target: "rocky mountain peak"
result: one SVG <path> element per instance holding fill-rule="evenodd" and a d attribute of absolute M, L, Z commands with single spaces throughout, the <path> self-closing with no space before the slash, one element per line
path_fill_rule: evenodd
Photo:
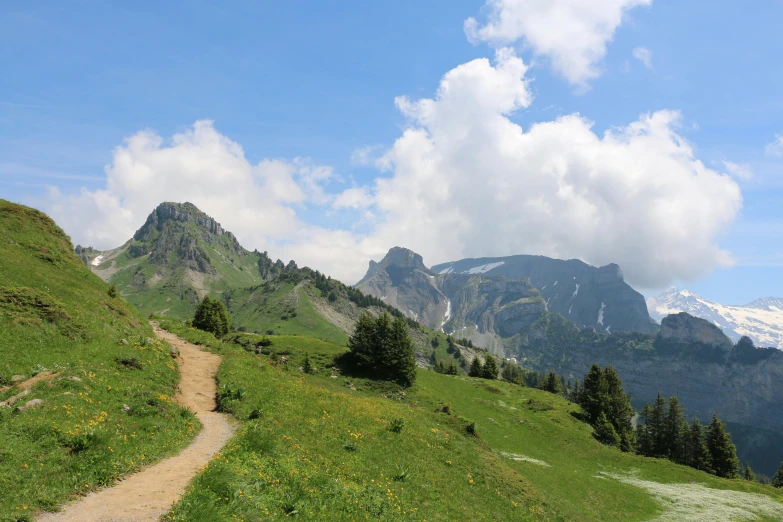
<path fill-rule="evenodd" d="M 138 230 L 134 236 L 134 240 L 141 241 L 148 239 L 153 229 L 160 231 L 166 223 L 173 221 L 180 222 L 192 222 L 204 229 L 208 232 L 217 236 L 227 235 L 236 243 L 236 239 L 231 233 L 227 231 L 214 219 L 189 202 L 182 203 L 168 202 L 163 202 L 149 215 L 144 225 Z"/>
<path fill-rule="evenodd" d="M 419 269 L 429 271 L 425 265 L 424 265 L 422 256 L 406 248 L 400 247 L 392 247 L 378 265 L 379 270 L 380 269 L 392 266 L 405 269 Z"/>
<path fill-rule="evenodd" d="M 717 348 L 727 352 L 731 351 L 733 347 L 732 341 L 718 327 L 706 320 L 692 316 L 684 311 L 676 314 L 672 314 L 664 318 L 661 323 L 661 327 L 658 338 L 666 342 L 685 345 L 704 345 Z"/>

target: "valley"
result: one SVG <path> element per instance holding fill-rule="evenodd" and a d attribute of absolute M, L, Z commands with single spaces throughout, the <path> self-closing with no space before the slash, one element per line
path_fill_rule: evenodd
<path fill-rule="evenodd" d="M 0 433 L 16 444 L 0 452 L 0 481 L 16 492 L 0 502 L 0 520 L 31 520 L 72 500 L 75 506 L 89 506 L 96 488 L 111 496 L 117 480 L 143 469 L 122 485 L 134 483 L 189 445 L 211 420 L 181 407 L 174 399 L 184 359 L 175 350 L 182 338 L 223 358 L 216 375 L 217 410 L 233 416 L 237 432 L 197 474 L 162 520 L 288 519 L 473 520 L 777 520 L 783 518 L 783 492 L 759 482 L 724 479 L 662 459 L 647 458 L 601 444 L 570 397 L 498 379 L 468 377 L 470 362 L 500 355 L 502 368 L 517 368 L 526 375 L 555 369 L 569 388 L 595 363 L 615 366 L 637 409 L 659 392 L 680 397 L 689 414 L 706 418 L 716 412 L 729 423 L 741 459 L 768 477 L 775 472 L 780 447 L 779 390 L 780 351 L 733 344 L 715 325 L 682 313 L 653 324 L 640 295 L 623 282 L 619 266 L 599 267 L 532 256 L 470 260 L 427 269 L 421 256 L 401 247 L 392 249 L 355 288 L 319 272 L 242 248 L 231 233 L 191 204 L 163 203 L 130 240 L 115 250 L 75 249 L 51 220 L 31 209 L 3 202 L 0 206 L 4 255 L 2 295 L 3 347 L 13 347 L 0 372 L 3 401 L 20 393 L 13 375 L 42 376 L 23 400 L 41 399 L 32 409 L 0 408 Z M 344 362 L 349 338 L 362 314 L 400 318 L 411 340 L 416 364 L 416 383 L 410 387 L 353 373 Z M 219 339 L 190 325 L 195 309 L 206 294 L 219 301 L 230 317 L 232 331 Z M 146 321 L 151 318 L 167 330 L 158 341 Z M 41 520 L 65 520 L 72 513 L 67 506 L 60 514 L 42 515 Z M 590 319 L 590 325 L 575 324 L 567 316 Z M 431 370 L 452 366 L 453 376 Z"/>

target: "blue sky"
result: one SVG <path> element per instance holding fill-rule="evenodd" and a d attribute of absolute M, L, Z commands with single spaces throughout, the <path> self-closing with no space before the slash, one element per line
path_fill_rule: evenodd
<path fill-rule="evenodd" d="M 267 203 L 295 209 L 296 221 L 288 225 L 308 227 L 309 233 L 252 235 L 260 226 L 250 222 L 242 241 L 330 270 L 335 262 L 329 255 L 312 253 L 339 243 L 364 271 L 367 259 L 407 238 L 383 232 L 396 226 L 374 183 L 379 179 L 404 181 L 399 154 L 392 167 L 357 163 L 355 151 L 369 146 L 373 160 L 391 150 L 406 129 L 423 127 L 436 136 L 433 124 L 404 113 L 394 101 L 399 95 L 414 100 L 434 98 L 444 74 L 475 59 L 492 59 L 497 45 L 491 38 L 470 42 L 463 25 L 470 16 L 487 25 L 493 7 L 482 1 L 451 0 L 447 2 L 233 2 L 230 7 L 204 2 L 7 2 L 0 10 L 0 196 L 64 216 L 80 216 L 62 224 L 76 242 L 101 237 L 84 233 L 102 215 L 76 212 L 80 192 L 109 191 L 104 166 L 116 164 L 115 152 L 127 138 L 147 129 L 167 140 L 201 120 L 212 120 L 217 133 L 240 145 L 251 167 L 272 159 L 289 166 L 291 178 L 304 187 L 314 165 L 328 169 L 314 193 Z M 678 2 L 655 0 L 649 5 L 630 6 L 606 43 L 606 53 L 593 64 L 600 73 L 576 84 L 552 64 L 552 56 L 538 51 L 528 34 L 506 42 L 526 64 L 525 78 L 532 103 L 524 102 L 503 114 L 526 130 L 537 123 L 576 113 L 593 123 L 592 131 L 600 137 L 608 129 L 625 127 L 647 113 L 667 109 L 681 112 L 676 134 L 691 144 L 694 159 L 731 178 L 741 192 L 742 202 L 710 240 L 733 257 L 733 267 L 706 259 L 704 270 L 678 268 L 685 262 L 672 262 L 669 281 L 725 303 L 741 303 L 766 295 L 783 296 L 783 160 L 770 145 L 783 130 L 782 2 L 763 0 L 749 4 L 725 1 Z M 368 187 L 377 201 L 347 209 L 324 202 L 351 187 Z M 476 256 L 474 236 L 464 235 L 460 249 L 425 254 L 427 264 L 449 260 L 449 253 Z M 118 208 L 127 212 L 129 225 L 144 218 L 149 202 L 131 208 L 128 194 L 117 194 Z M 552 246 L 556 251 L 595 262 L 605 259 L 573 243 Z M 314 248 L 303 244 L 321 231 L 342 232 Z M 483 247 L 488 255 L 507 253 L 496 238 Z M 526 250 L 523 245 L 547 244 L 533 241 L 510 246 L 517 253 L 552 253 Z M 633 55 L 639 47 L 650 51 L 649 67 Z M 220 203 L 205 199 L 206 210 L 219 214 Z M 334 273 L 354 277 L 343 260 Z M 229 225 L 236 219 L 228 212 L 214 217 Z M 667 277 L 660 277 L 644 293 L 654 293 Z M 128 237 L 123 229 L 111 246 L 119 245 Z M 270 221 L 262 212 L 244 220 Z M 732 175 L 724 161 L 742 167 Z M 179 199 L 176 189 L 162 195 L 168 199 Z M 649 259 L 656 251 L 652 248 L 639 253 Z M 697 263 L 698 251 L 687 262 Z"/>

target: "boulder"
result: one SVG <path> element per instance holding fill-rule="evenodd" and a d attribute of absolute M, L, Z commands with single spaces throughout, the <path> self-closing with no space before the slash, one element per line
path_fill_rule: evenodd
<path fill-rule="evenodd" d="M 16 383 L 24 381 L 26 379 L 25 376 L 21 375 L 15 375 L 11 377 L 11 381 L 12 383 Z"/>
<path fill-rule="evenodd" d="M 34 399 L 29 401 L 19 408 L 20 411 L 22 411 L 42 406 L 45 402 L 41 399 Z"/>

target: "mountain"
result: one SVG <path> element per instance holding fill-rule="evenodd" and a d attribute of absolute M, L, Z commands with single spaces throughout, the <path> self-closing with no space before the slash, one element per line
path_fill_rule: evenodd
<path fill-rule="evenodd" d="M 758 299 L 748 304 L 739 306 L 723 305 L 706 299 L 692 292 L 671 287 L 656 298 L 647 298 L 647 305 L 652 317 L 659 320 L 669 314 L 683 312 L 708 320 L 723 330 L 728 337 L 737 342 L 742 336 L 748 336 L 757 345 L 783 348 L 783 299 L 771 297 Z"/>
<path fill-rule="evenodd" d="M 273 262 L 266 254 L 244 249 L 231 232 L 227 231 L 215 220 L 190 203 L 174 203 L 166 202 L 159 205 L 130 240 L 116 249 L 103 251 L 77 246 L 76 251 L 91 270 L 105 280 L 116 285 L 125 298 L 145 312 L 183 316 L 191 314 L 199 300 L 206 294 L 220 295 L 229 288 L 247 287 L 259 284 L 287 270 L 295 270 L 296 264 L 285 265 L 282 261 Z"/>
<path fill-rule="evenodd" d="M 380 262 L 371 261 L 367 274 L 356 286 L 363 292 L 380 299 L 431 328 L 450 332 L 499 353 L 517 343 L 509 341 L 546 311 L 559 313 L 581 328 L 592 328 L 609 333 L 620 331 L 654 332 L 656 327 L 648 314 L 643 296 L 624 282 L 620 268 L 614 264 L 596 268 L 577 260 L 565 261 L 538 256 L 523 255 L 497 258 L 468 259 L 437 265 L 430 269 L 425 266 L 421 256 L 405 248 L 393 247 Z"/>

